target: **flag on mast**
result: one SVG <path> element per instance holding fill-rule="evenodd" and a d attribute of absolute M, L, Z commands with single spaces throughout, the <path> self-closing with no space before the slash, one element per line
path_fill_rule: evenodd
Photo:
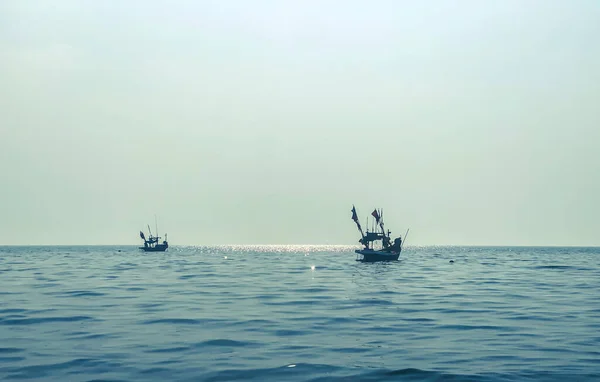
<path fill-rule="evenodd" d="M 351 211 L 352 213 L 352 220 L 354 220 L 358 228 L 361 233 L 361 236 L 365 237 L 364 236 L 362 229 L 362 228 L 358 219 L 358 218 L 354 204 L 353 207 Z"/>
<path fill-rule="evenodd" d="M 371 215 L 374 217 L 375 217 L 377 225 L 379 223 L 380 217 L 379 213 L 378 212 L 376 208 L 372 213 Z"/>

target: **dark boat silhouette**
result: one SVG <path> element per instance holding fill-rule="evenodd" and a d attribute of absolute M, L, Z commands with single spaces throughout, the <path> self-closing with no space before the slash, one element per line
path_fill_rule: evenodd
<path fill-rule="evenodd" d="M 383 211 L 375 209 L 371 214 L 375 219 L 375 224 L 371 231 L 367 228 L 366 235 L 363 231 L 358 218 L 354 205 L 352 209 L 352 220 L 354 220 L 361 235 L 359 242 L 363 245 L 362 249 L 354 250 L 358 254 L 357 261 L 369 262 L 382 261 L 398 260 L 403 246 L 403 241 L 401 236 L 395 239 L 392 244 L 390 235 L 391 231 L 385 232 L 383 220 Z M 375 246 L 375 243 L 381 241 L 381 245 Z M 405 240 L 408 233 L 408 229 L 405 235 Z"/>
<path fill-rule="evenodd" d="M 165 232 L 165 240 L 161 243 L 159 243 L 161 237 L 157 236 L 153 236 L 149 225 L 148 224 L 149 236 L 147 240 L 142 230 L 140 232 L 140 236 L 143 241 L 144 239 L 144 246 L 138 248 L 147 252 L 162 252 L 166 251 L 168 247 L 167 235 Z M 158 229 L 156 226 L 156 230 L 158 233 Z M 156 225 L 156 218 L 155 223 Z"/>

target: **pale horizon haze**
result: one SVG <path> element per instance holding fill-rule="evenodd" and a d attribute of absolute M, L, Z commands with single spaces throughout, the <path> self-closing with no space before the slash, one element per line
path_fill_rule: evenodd
<path fill-rule="evenodd" d="M 163 1 L 7 0 L 0 3 L 0 245 L 140 244 L 139 231 L 158 218 L 160 234 L 168 233 L 170 245 L 261 244 L 357 244 L 359 236 L 349 212 L 354 204 L 363 223 L 374 208 L 383 208 L 386 225 L 395 237 L 410 229 L 407 245 L 531 245 L 600 246 L 600 2 L 595 0 L 419 1 L 269 1 L 265 0 Z"/>

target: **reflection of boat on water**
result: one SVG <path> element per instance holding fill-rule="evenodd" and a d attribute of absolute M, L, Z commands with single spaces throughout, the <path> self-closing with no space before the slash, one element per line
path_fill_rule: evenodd
<path fill-rule="evenodd" d="M 161 237 L 153 236 L 149 225 L 148 224 L 149 236 L 147 240 L 142 230 L 140 232 L 140 236 L 143 241 L 144 239 L 144 246 L 138 248 L 147 252 L 151 252 L 155 251 L 158 252 L 162 252 L 166 251 L 168 247 L 167 235 L 165 232 L 165 240 L 161 243 L 159 243 Z M 156 230 L 158 233 L 158 229 L 156 226 Z"/>
<path fill-rule="evenodd" d="M 370 232 L 367 226 L 366 235 L 363 231 L 358 218 L 354 205 L 352 210 L 352 219 L 354 220 L 361 235 L 359 242 L 364 247 L 355 251 L 358 254 L 357 261 L 371 262 L 376 261 L 398 260 L 402 250 L 403 242 L 401 237 L 395 238 L 393 244 L 390 236 L 391 232 L 384 229 L 383 216 L 382 210 L 375 209 L 371 214 L 375 220 L 375 224 Z M 381 241 L 381 245 L 375 246 L 375 243 Z"/>

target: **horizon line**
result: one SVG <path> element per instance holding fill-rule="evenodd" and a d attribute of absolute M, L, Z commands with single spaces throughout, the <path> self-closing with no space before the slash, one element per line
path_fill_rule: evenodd
<path fill-rule="evenodd" d="M 541 244 L 507 244 L 503 245 L 497 244 L 416 244 L 408 245 L 404 248 L 417 247 L 510 247 L 514 248 L 519 247 L 545 247 L 568 248 L 600 248 L 600 244 L 594 245 L 589 245 L 573 244 L 569 245 L 551 244 L 539 245 Z M 169 245 L 169 248 L 174 247 L 268 247 L 266 246 L 275 247 L 328 247 L 360 247 L 360 245 L 350 244 L 177 244 L 175 245 Z M 137 247 L 140 245 L 134 244 L 0 244 L 0 247 L 63 247 L 67 246 L 78 247 L 92 247 L 96 246 L 113 247 L 119 246 L 130 247 Z"/>

